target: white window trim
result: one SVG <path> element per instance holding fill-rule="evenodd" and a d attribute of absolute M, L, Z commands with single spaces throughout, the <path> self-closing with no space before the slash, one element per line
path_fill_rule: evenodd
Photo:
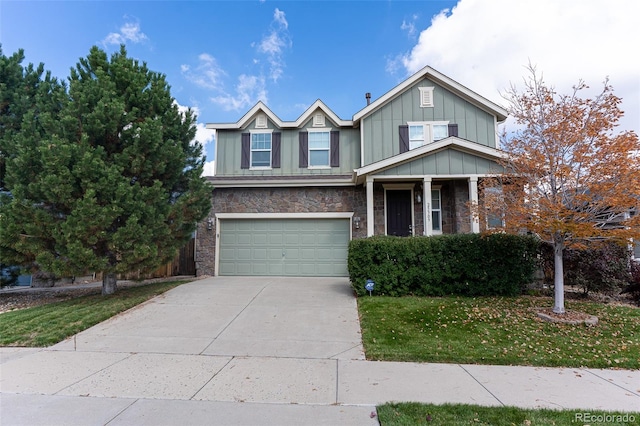
<path fill-rule="evenodd" d="M 423 108 L 430 108 L 434 107 L 433 97 L 434 87 L 419 87 L 420 95 L 420 107 Z"/>
<path fill-rule="evenodd" d="M 424 121 L 422 122 L 407 122 L 408 127 L 415 126 L 423 126 L 423 133 L 425 137 L 421 146 L 427 145 L 436 142 L 433 137 L 433 126 L 448 126 L 450 122 L 448 121 Z M 418 146 L 411 148 L 411 139 L 409 142 L 410 146 L 410 150 L 418 148 Z M 442 140 L 441 138 L 437 141 Z"/>
<path fill-rule="evenodd" d="M 250 139 L 250 144 L 249 148 L 250 152 L 250 170 L 272 170 L 272 157 L 273 141 L 272 136 L 273 130 L 269 129 L 267 130 L 251 130 L 250 133 L 251 134 Z M 271 147 L 269 150 L 270 155 L 269 156 L 269 166 L 253 166 L 253 154 L 254 150 L 252 147 L 252 142 L 253 134 L 267 134 L 265 133 L 271 134 Z M 261 152 L 265 152 L 267 150 L 258 150 Z"/>
<path fill-rule="evenodd" d="M 313 166 L 309 163 L 311 163 L 311 152 L 312 150 L 309 142 L 307 148 L 308 161 L 308 165 L 307 169 L 316 170 L 331 169 L 331 128 L 315 128 L 313 129 L 308 129 L 308 134 L 315 133 L 329 133 L 329 145 L 327 150 L 328 152 L 328 165 L 323 165 Z M 314 149 L 314 151 L 322 151 L 319 149 Z M 321 150 L 324 151 L 324 149 Z"/>
<path fill-rule="evenodd" d="M 429 204 L 429 210 L 430 218 L 428 219 L 432 221 L 432 235 L 440 235 L 443 233 L 443 229 L 442 196 L 441 185 L 431 185 L 431 192 L 430 197 L 428 202 Z M 439 193 L 439 197 L 440 209 L 434 209 L 432 205 L 432 193 L 437 191 Z M 433 221 L 433 211 L 439 211 L 439 229 L 437 230 L 435 229 Z"/>

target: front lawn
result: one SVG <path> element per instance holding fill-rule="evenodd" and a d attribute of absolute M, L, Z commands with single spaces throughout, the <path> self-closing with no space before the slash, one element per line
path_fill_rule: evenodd
<path fill-rule="evenodd" d="M 0 314 L 0 346 L 15 346 L 36 347 L 49 346 L 122 312 L 188 281 L 171 281 L 154 283 L 133 287 L 120 289 L 113 295 L 104 296 L 99 294 L 84 296 L 65 301 L 30 308 L 7 312 Z"/>
<path fill-rule="evenodd" d="M 532 426 L 601 424 L 614 425 L 637 425 L 640 421 L 640 413 L 609 412 L 594 410 L 560 410 L 538 409 L 523 409 L 511 407 L 486 407 L 462 404 L 447 404 L 441 405 L 414 403 L 389 403 L 377 407 L 378 416 L 381 426 L 413 426 L 417 425 L 444 426 L 456 426 L 477 425 L 506 426 L 523 425 Z"/>
<path fill-rule="evenodd" d="M 596 326 L 557 324 L 538 319 L 532 308 L 553 306 L 551 298 L 529 297 L 502 298 L 498 297 L 468 298 L 457 297 L 435 298 L 366 296 L 358 298 L 364 348 L 369 360 L 542 366 L 640 369 L 640 308 L 608 305 L 598 303 L 569 301 L 566 308 L 598 316 L 599 322 Z"/>

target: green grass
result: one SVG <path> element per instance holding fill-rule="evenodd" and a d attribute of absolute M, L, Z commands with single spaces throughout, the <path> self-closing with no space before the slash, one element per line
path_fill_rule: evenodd
<path fill-rule="evenodd" d="M 389 403 L 376 408 L 381 426 L 403 426 L 426 425 L 435 426 L 442 425 L 451 426 L 474 425 L 509 426 L 518 425 L 535 426 L 568 425 L 635 425 L 640 424 L 640 413 L 609 412 L 593 410 L 560 410 L 538 409 L 523 409 L 511 407 L 484 407 L 472 405 L 456 404 L 439 405 L 414 403 Z"/>
<path fill-rule="evenodd" d="M 498 297 L 476 298 L 450 297 L 446 298 L 390 297 L 364 297 L 358 299 L 364 347 L 368 359 L 375 360 L 511 365 L 640 369 L 640 309 L 586 302 L 567 302 L 567 309 L 598 315 L 599 323 L 595 326 L 550 323 L 537 318 L 532 308 L 552 306 L 551 298 L 527 297 L 503 298 Z"/>
<path fill-rule="evenodd" d="M 188 281 L 170 281 L 120 289 L 113 295 L 103 296 L 99 294 L 84 296 L 68 300 L 25 309 L 7 312 L 0 314 L 0 346 L 11 346 L 40 347 L 52 345 L 111 317 Z"/>

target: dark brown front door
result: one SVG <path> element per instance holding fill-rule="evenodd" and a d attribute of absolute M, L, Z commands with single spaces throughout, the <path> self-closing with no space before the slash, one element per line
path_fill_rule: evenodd
<path fill-rule="evenodd" d="M 412 223 L 411 208 L 411 190 L 387 190 L 386 194 L 387 200 L 387 235 L 404 236 L 408 236 L 412 235 L 412 231 L 411 227 Z"/>

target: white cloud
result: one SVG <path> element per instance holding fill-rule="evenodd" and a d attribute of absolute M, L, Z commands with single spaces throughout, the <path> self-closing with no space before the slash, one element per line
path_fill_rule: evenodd
<path fill-rule="evenodd" d="M 210 143 L 215 143 L 215 133 L 213 130 L 207 129 L 204 123 L 196 122 L 196 134 L 194 140 L 199 142 L 203 147 L 203 151 L 206 150 L 206 146 Z M 174 102 L 178 107 L 179 112 L 183 114 L 187 112 L 190 108 L 194 114 L 198 117 L 200 116 L 200 112 L 198 107 L 194 106 L 190 107 L 181 105 L 176 101 L 174 99 Z"/>
<path fill-rule="evenodd" d="M 413 14 L 410 21 L 404 20 L 403 21 L 400 28 L 407 33 L 408 37 L 413 38 L 415 37 L 417 30 L 416 26 L 416 22 L 418 18 L 418 15 Z"/>
<path fill-rule="evenodd" d="M 410 52 L 390 62 L 388 69 L 392 70 L 394 63 L 401 62 L 408 73 L 416 72 L 424 66 L 429 65 L 484 96 L 500 104 L 506 104 L 500 95 L 513 83 L 520 88 L 529 61 L 543 74 L 545 81 L 562 93 L 566 93 L 581 79 L 591 86 L 592 90 L 584 95 L 593 95 L 602 88 L 602 82 L 608 76 L 617 96 L 623 98 L 622 108 L 626 112 L 620 127 L 638 131 L 640 127 L 640 56 L 636 53 L 640 32 L 636 19 L 640 14 L 640 3 L 636 0 L 612 0 L 606 3 L 599 0 L 491 0 L 461 0 L 451 11 L 444 10 L 433 18 L 430 27 L 421 32 L 417 43 Z"/>
<path fill-rule="evenodd" d="M 288 23 L 284 12 L 276 8 L 274 13 L 270 32 L 264 36 L 257 46 L 258 52 L 266 54 L 270 67 L 269 76 L 275 83 L 282 75 L 285 67 L 284 54 L 286 49 L 292 47 L 292 42 L 288 30 Z"/>
<path fill-rule="evenodd" d="M 218 64 L 214 57 L 207 53 L 203 53 L 198 56 L 198 64 L 194 70 L 189 64 L 181 64 L 181 71 L 184 77 L 188 80 L 200 87 L 216 90 L 221 90 L 222 86 L 221 80 L 226 74 L 222 68 Z"/>
<path fill-rule="evenodd" d="M 204 164 L 202 176 L 214 176 L 215 174 L 215 164 L 216 164 L 215 160 L 213 161 L 208 161 Z"/>
<path fill-rule="evenodd" d="M 119 32 L 115 32 L 108 34 L 102 42 L 103 45 L 114 45 L 125 44 L 129 42 L 134 43 L 141 43 L 148 40 L 148 36 L 141 31 L 140 24 L 137 20 L 133 21 L 126 22 L 120 27 Z M 129 19 L 127 16 L 125 19 Z"/>
<path fill-rule="evenodd" d="M 233 110 L 238 111 L 254 105 L 257 101 L 261 100 L 266 103 L 268 102 L 265 78 L 259 76 L 242 74 L 238 78 L 238 83 L 235 88 L 235 93 L 231 94 L 225 93 L 211 98 L 212 102 L 220 106 L 227 111 Z"/>

